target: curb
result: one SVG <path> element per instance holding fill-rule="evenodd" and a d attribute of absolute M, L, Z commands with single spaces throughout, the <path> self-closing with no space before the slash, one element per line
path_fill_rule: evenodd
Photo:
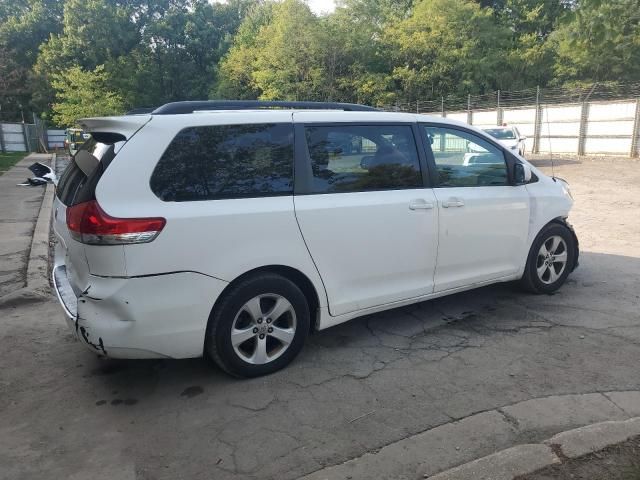
<path fill-rule="evenodd" d="M 47 184 L 34 230 L 28 258 L 26 273 L 26 286 L 14 292 L 8 294 L 0 298 L 0 307 L 13 306 L 39 301 L 49 298 L 50 288 L 48 277 L 49 249 L 52 210 L 55 187 L 51 184 Z M 51 165 L 55 171 L 56 154 L 52 152 Z"/>
<path fill-rule="evenodd" d="M 577 394 L 555 395 L 531 399 L 479 412 L 441 424 L 389 444 L 378 449 L 333 465 L 328 465 L 302 477 L 303 480 L 364 480 L 375 479 L 412 480 L 418 478 L 442 480 L 482 479 L 489 480 L 508 480 L 577 454 L 619 443 L 633 435 L 629 431 L 640 433 L 640 391 L 628 390 Z M 577 434 L 580 441 L 574 439 Z"/>
<path fill-rule="evenodd" d="M 49 248 L 52 212 L 53 201 L 55 188 L 53 184 L 47 183 L 40 210 L 34 231 L 28 262 L 26 279 L 27 283 L 26 288 L 37 292 L 48 293 L 49 289 L 48 272 Z M 51 166 L 55 171 L 56 154 L 52 153 Z"/>
<path fill-rule="evenodd" d="M 640 416 L 627 420 L 602 422 L 568 431 L 556 435 L 540 444 L 518 446 L 481 458 L 446 471 L 429 477 L 430 480 L 512 480 L 516 477 L 529 474 L 542 468 L 560 463 L 565 459 L 573 459 L 590 454 L 640 435 Z"/>

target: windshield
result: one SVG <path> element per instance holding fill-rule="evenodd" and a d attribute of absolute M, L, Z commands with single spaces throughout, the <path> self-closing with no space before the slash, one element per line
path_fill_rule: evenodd
<path fill-rule="evenodd" d="M 497 139 L 517 139 L 512 129 L 507 129 L 497 128 L 495 129 L 484 129 L 484 131 L 493 137 Z"/>

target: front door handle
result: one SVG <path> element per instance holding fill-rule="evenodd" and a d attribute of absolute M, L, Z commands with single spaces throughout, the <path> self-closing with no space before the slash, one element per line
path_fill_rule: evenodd
<path fill-rule="evenodd" d="M 424 210 L 433 209 L 434 207 L 433 203 L 425 201 L 424 199 L 415 199 L 417 200 L 412 200 L 409 205 L 409 209 L 412 210 Z"/>
<path fill-rule="evenodd" d="M 464 202 L 462 199 L 453 197 L 451 198 L 450 198 L 446 201 L 442 202 L 442 207 L 446 208 L 457 207 L 462 207 L 464 206 Z"/>

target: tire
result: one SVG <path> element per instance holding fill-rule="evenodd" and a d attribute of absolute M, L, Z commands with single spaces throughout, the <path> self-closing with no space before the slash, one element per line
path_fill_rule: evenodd
<path fill-rule="evenodd" d="M 558 223 L 550 223 L 540 231 L 533 243 L 528 256 L 524 273 L 520 281 L 521 286 L 528 291 L 540 294 L 551 294 L 563 285 L 570 272 L 574 269 L 576 247 L 575 240 L 570 230 L 565 225 Z"/>
<path fill-rule="evenodd" d="M 210 316 L 205 341 L 205 350 L 218 366 L 228 373 L 238 377 L 255 377 L 272 373 L 283 368 L 295 358 L 302 348 L 309 332 L 310 320 L 309 307 L 305 296 L 297 285 L 285 277 L 271 273 L 261 273 L 242 280 L 217 303 Z"/>

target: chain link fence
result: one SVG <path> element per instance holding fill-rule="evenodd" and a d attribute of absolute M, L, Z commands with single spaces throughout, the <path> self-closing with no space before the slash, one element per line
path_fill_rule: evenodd
<path fill-rule="evenodd" d="M 65 130 L 48 128 L 46 122 L 34 116 L 34 123 L 18 122 L 0 122 L 0 152 L 36 152 L 45 153 L 49 151 L 64 148 L 64 141 L 66 137 Z"/>
<path fill-rule="evenodd" d="M 483 128 L 506 124 L 516 126 L 527 138 L 526 151 L 530 154 L 544 154 L 561 153 L 583 155 L 609 155 L 638 157 L 640 153 L 640 83 L 616 85 L 595 83 L 591 85 L 572 88 L 563 87 L 542 89 L 536 88 L 510 92 L 498 91 L 482 95 L 444 96 L 439 99 L 410 102 L 384 106 L 385 110 L 427 114 L 454 119 Z"/>

